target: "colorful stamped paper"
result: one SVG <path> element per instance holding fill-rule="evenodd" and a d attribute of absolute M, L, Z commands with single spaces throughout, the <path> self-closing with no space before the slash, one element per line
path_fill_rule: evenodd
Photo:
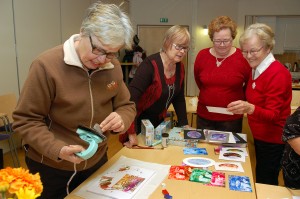
<path fill-rule="evenodd" d="M 204 148 L 184 148 L 183 150 L 184 154 L 189 155 L 189 154 L 192 155 L 208 155 L 207 150 Z"/>
<path fill-rule="evenodd" d="M 174 165 L 170 167 L 168 179 L 183 180 L 189 180 L 189 178 L 193 168 L 188 166 L 176 166 Z"/>
<path fill-rule="evenodd" d="M 218 172 L 214 171 L 213 173 L 212 171 L 212 176 L 210 184 L 207 184 L 211 186 L 225 187 L 225 173 L 221 172 Z"/>
<path fill-rule="evenodd" d="M 249 177 L 245 176 L 241 176 L 229 175 L 229 189 L 234 191 L 251 192 L 252 192 L 252 189 Z"/>
<path fill-rule="evenodd" d="M 204 184 L 209 184 L 211 181 L 212 175 L 212 171 L 208 170 L 198 169 L 199 168 L 194 168 L 190 176 L 190 181 L 203 183 Z"/>

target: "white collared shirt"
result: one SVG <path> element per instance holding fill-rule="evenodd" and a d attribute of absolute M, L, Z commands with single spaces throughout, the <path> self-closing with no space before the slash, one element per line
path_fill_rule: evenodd
<path fill-rule="evenodd" d="M 252 74 L 253 80 L 257 79 L 270 65 L 271 63 L 275 61 L 275 59 L 272 53 L 269 53 L 267 57 L 260 63 L 256 69 L 252 69 Z"/>

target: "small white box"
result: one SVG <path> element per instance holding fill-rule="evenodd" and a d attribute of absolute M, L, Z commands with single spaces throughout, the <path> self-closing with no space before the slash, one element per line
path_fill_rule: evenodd
<path fill-rule="evenodd" d="M 150 146 L 151 146 L 154 140 L 154 127 L 150 121 L 151 120 L 145 119 L 143 120 L 141 120 L 141 132 L 144 136 L 145 134 L 145 145 Z"/>

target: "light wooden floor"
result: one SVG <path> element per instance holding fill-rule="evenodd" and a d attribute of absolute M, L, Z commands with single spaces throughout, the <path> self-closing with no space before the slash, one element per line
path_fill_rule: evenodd
<path fill-rule="evenodd" d="M 112 157 L 115 154 L 123 147 L 121 143 L 120 143 L 118 139 L 118 135 L 110 135 L 108 138 L 108 158 Z M 253 146 L 249 145 L 248 149 L 250 154 L 251 162 L 253 170 L 254 179 L 255 181 L 255 154 Z M 4 153 L 4 167 L 11 166 L 13 166 L 13 163 L 11 158 L 10 153 L 6 153 L 5 155 Z M 27 168 L 25 161 L 24 155 L 24 151 L 20 148 L 18 151 L 20 163 L 22 167 Z M 280 173 L 279 178 L 279 184 L 280 186 L 284 186 L 282 175 L 282 173 Z M 196 127 L 196 115 L 194 115 L 192 127 Z M 192 116 L 191 113 L 188 117 L 189 123 L 190 124 Z"/>

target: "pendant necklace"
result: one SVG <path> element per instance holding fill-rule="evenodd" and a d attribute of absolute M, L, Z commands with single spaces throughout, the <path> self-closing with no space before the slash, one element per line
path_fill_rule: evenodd
<path fill-rule="evenodd" d="M 168 91 L 169 95 L 168 93 L 168 98 L 166 104 L 166 110 L 173 97 L 175 92 L 175 83 L 174 83 L 170 85 L 166 85 L 168 86 Z"/>
<path fill-rule="evenodd" d="M 216 59 L 216 66 L 219 67 L 221 67 L 219 66 L 223 63 L 224 59 L 225 61 L 228 56 L 227 56 L 221 61 L 219 61 L 217 57 L 215 57 Z"/>

